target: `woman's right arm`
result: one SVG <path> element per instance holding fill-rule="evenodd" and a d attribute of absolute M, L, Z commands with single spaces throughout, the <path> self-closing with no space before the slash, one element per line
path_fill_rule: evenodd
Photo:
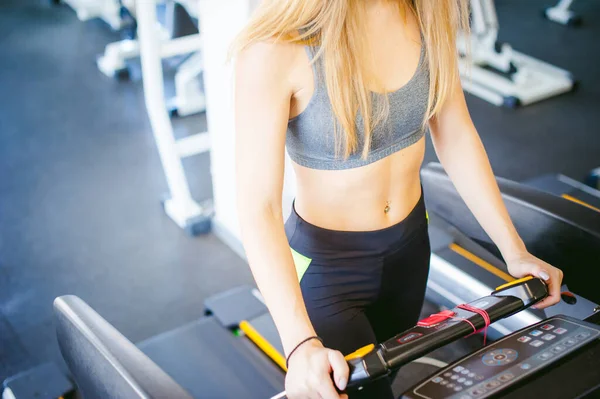
<path fill-rule="evenodd" d="M 285 139 L 291 99 L 294 89 L 290 76 L 295 52 L 292 45 L 259 43 L 243 51 L 236 59 L 235 78 L 236 156 L 236 174 L 237 206 L 244 247 L 255 280 L 277 327 L 286 355 L 300 342 L 308 337 L 316 335 L 308 316 L 302 296 L 289 245 L 285 234 L 282 212 L 282 196 L 284 171 Z M 340 398 L 332 384 L 330 375 L 333 371 L 336 384 L 341 389 L 345 389 L 348 373 L 347 365 L 340 352 L 324 349 L 317 340 L 311 340 L 300 347 L 291 358 L 286 383 L 288 397 L 309 397 Z"/>

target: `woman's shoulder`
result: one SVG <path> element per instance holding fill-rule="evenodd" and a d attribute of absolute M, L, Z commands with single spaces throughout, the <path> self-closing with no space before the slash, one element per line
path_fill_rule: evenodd
<path fill-rule="evenodd" d="M 263 77 L 270 80 L 284 81 L 289 82 L 294 80 L 293 76 L 296 72 L 298 63 L 303 61 L 300 57 L 304 54 L 302 45 L 292 42 L 277 40 L 272 39 L 256 42 L 249 45 L 237 54 L 235 63 L 236 65 L 236 70 L 249 78 L 259 79 Z"/>

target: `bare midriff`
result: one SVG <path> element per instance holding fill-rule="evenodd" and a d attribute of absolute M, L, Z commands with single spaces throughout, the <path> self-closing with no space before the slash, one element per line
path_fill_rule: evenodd
<path fill-rule="evenodd" d="M 342 231 L 371 231 L 383 229 L 394 225 L 406 218 L 416 205 L 421 195 L 421 188 L 419 172 L 425 154 L 425 139 L 421 138 L 418 142 L 387 157 L 362 167 L 342 170 L 324 170 L 310 169 L 293 163 L 297 184 L 297 193 L 295 201 L 296 212 L 309 223 L 326 229 Z"/>

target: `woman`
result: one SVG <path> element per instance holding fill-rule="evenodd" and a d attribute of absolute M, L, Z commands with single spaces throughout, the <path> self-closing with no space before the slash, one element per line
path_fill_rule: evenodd
<path fill-rule="evenodd" d="M 551 295 L 537 306 L 543 308 L 558 302 L 562 272 L 529 254 L 508 216 L 483 146 L 469 116 L 459 80 L 455 39 L 467 20 L 466 0 L 264 0 L 234 46 L 236 61 L 236 141 L 238 208 L 244 245 L 252 272 L 276 324 L 289 362 L 285 388 L 290 398 L 342 398 L 349 372 L 343 356 L 365 345 L 383 340 L 416 324 L 424 298 L 430 253 L 426 218 L 419 176 L 425 148 L 424 133 L 429 130 L 438 156 L 468 207 L 501 251 L 512 276 L 535 275 L 547 281 Z M 297 177 L 297 195 L 291 215 L 284 226 L 281 201 L 286 144 Z M 351 395 L 355 398 L 392 398 L 391 386 L 385 379 Z"/>

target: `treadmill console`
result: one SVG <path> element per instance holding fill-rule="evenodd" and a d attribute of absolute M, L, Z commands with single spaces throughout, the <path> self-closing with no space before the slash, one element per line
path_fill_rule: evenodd
<path fill-rule="evenodd" d="M 579 349 L 600 336 L 600 327 L 592 324 L 563 316 L 556 316 L 516 332 L 493 343 L 443 369 L 415 387 L 404 396 L 405 398 L 450 399 L 472 399 L 489 398 L 519 381 L 530 376 L 540 369 L 556 362 L 565 356 Z"/>

